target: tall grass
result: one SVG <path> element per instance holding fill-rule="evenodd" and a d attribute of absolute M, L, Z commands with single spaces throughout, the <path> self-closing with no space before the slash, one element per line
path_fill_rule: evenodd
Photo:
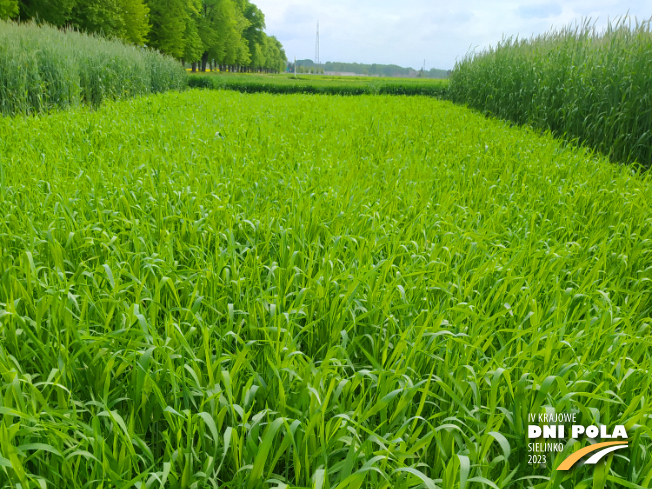
<path fill-rule="evenodd" d="M 652 164 L 652 35 L 649 21 L 632 23 L 631 19 L 623 18 L 602 31 L 597 31 L 589 21 L 528 39 L 508 38 L 486 51 L 471 54 L 457 64 L 451 76 L 450 95 L 453 100 L 513 122 L 531 125 L 596 149 L 616 161 L 629 162 L 636 161 L 648 167 Z"/>
<path fill-rule="evenodd" d="M 20 24 L 4 21 L 0 23 L 0 112 L 5 115 L 42 113 L 55 108 L 65 108 L 83 103 L 96 106 L 107 100 L 120 99 L 150 93 L 183 88 L 186 83 L 184 70 L 176 61 L 153 51 L 126 45 L 119 41 L 109 40 L 72 31 L 64 32 L 49 26 L 40 26 L 33 23 Z"/>
<path fill-rule="evenodd" d="M 0 119 L 0 487 L 76 489 L 85 487 L 326 489 L 647 488 L 652 486 L 651 322 L 652 308 L 652 194 L 650 180 L 552 139 L 432 98 L 286 96 L 191 90 L 104 104 L 98 111 L 72 110 L 37 118 Z M 630 438 L 627 451 L 609 458 L 608 464 L 555 473 L 554 467 L 580 444 L 570 441 L 543 466 L 529 464 L 525 428 L 528 412 L 574 412 L 581 423 L 626 424 Z"/>

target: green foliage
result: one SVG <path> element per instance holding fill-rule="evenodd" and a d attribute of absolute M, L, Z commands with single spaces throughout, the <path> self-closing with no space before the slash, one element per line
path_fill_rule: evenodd
<path fill-rule="evenodd" d="M 177 62 L 153 51 L 126 45 L 122 43 L 71 31 L 63 32 L 53 27 L 30 24 L 18 24 L 2 21 L 0 25 L 0 112 L 5 115 L 38 113 L 85 103 L 96 107 L 106 100 L 118 99 L 173 89 L 183 89 L 186 84 L 186 74 Z"/>
<path fill-rule="evenodd" d="M 264 40 L 263 43 L 254 42 L 249 44 L 251 57 L 251 67 L 255 70 L 259 69 L 264 67 L 266 62 L 264 52 L 263 45 L 264 47 Z"/>
<path fill-rule="evenodd" d="M 124 24 L 123 32 L 119 36 L 131 43 L 139 46 L 144 44 L 150 29 L 149 20 L 149 9 L 144 0 L 120 0 L 123 14 Z"/>
<path fill-rule="evenodd" d="M 625 18 L 613 24 L 604 32 L 596 32 L 587 20 L 583 25 L 567 28 L 525 40 L 509 38 L 487 51 L 470 55 L 456 65 L 451 78 L 451 95 L 454 100 L 507 120 L 551 131 L 554 135 L 577 141 L 601 152 L 616 161 L 629 162 L 637 161 L 648 167 L 652 164 L 652 79 L 649 75 L 652 70 L 652 32 L 649 21 L 633 25 Z"/>
<path fill-rule="evenodd" d="M 84 1 L 72 0 L 21 0 L 20 5 L 20 13 L 23 20 L 30 19 L 60 27 L 70 26 L 87 33 L 100 34 L 107 37 L 116 37 L 138 46 L 143 44 L 149 32 L 149 10 L 144 0 L 88 0 Z"/>
<path fill-rule="evenodd" d="M 650 487 L 652 480 L 650 378 L 652 181 L 585 151 L 432 98 L 284 96 L 195 90 L 108 103 L 96 111 L 72 110 L 44 117 L 0 119 L 0 487 L 5 488 L 243 488 L 474 489 L 482 487 L 525 488 Z M 606 466 L 555 473 L 554 467 L 573 446 L 543 467 L 527 464 L 524 427 L 528 412 L 575 412 L 582 423 L 626 424 L 630 438 L 626 456 L 614 456 Z"/>
<path fill-rule="evenodd" d="M 218 0 L 216 19 L 220 27 L 219 36 L 219 43 L 215 50 L 216 54 L 215 58 L 218 64 L 230 65 L 241 64 L 248 64 L 249 60 L 247 55 L 243 52 L 246 47 L 246 42 L 241 33 L 247 28 L 248 23 L 243 14 L 235 3 L 231 0 Z"/>
<path fill-rule="evenodd" d="M 122 9 L 123 0 L 84 0 L 78 1 L 72 12 L 72 21 L 81 31 L 92 33 L 98 33 L 104 36 L 111 37 L 118 37 L 125 31 L 125 21 Z"/>
<path fill-rule="evenodd" d="M 186 24 L 186 30 L 184 34 L 184 50 L 183 59 L 187 62 L 195 62 L 200 60 L 204 52 L 204 46 L 201 38 L 199 34 L 196 21 L 192 17 L 188 16 Z"/>
<path fill-rule="evenodd" d="M 189 75 L 188 80 L 189 86 L 195 88 L 226 89 L 249 93 L 264 92 L 282 94 L 304 93 L 342 95 L 382 94 L 401 95 L 422 95 L 442 98 L 446 97 L 448 84 L 444 81 L 440 81 L 416 79 L 397 79 L 341 77 L 304 77 L 284 75 L 275 76 L 271 75 L 247 74 L 213 74 L 211 75 Z"/>
<path fill-rule="evenodd" d="M 149 45 L 164 53 L 177 58 L 183 57 L 185 50 L 185 34 L 188 28 L 187 24 L 189 20 L 188 5 L 187 0 L 149 0 L 151 30 L 149 34 Z"/>
<path fill-rule="evenodd" d="M 273 36 L 265 36 L 264 53 L 264 58 L 265 60 L 264 67 L 271 70 L 282 72 L 286 66 L 287 58 L 280 42 Z"/>
<path fill-rule="evenodd" d="M 265 18 L 263 12 L 253 4 L 247 1 L 244 10 L 244 16 L 248 22 L 248 26 L 243 33 L 245 39 L 249 49 L 250 59 L 250 66 L 255 69 L 264 68 L 265 62 L 263 48 L 266 36 L 264 32 L 265 24 Z"/>
<path fill-rule="evenodd" d="M 248 25 L 243 34 L 250 46 L 252 43 L 262 44 L 264 41 L 265 17 L 261 10 L 247 0 L 244 5 L 243 15 L 248 20 Z"/>
<path fill-rule="evenodd" d="M 0 20 L 11 18 L 15 16 L 19 13 L 19 7 L 18 0 L 0 0 Z"/>
<path fill-rule="evenodd" d="M 147 44 L 163 53 L 190 63 L 202 61 L 202 70 L 208 61 L 215 61 L 220 65 L 259 68 L 275 71 L 283 70 L 287 61 L 281 44 L 274 38 L 268 38 L 264 32 L 264 15 L 255 5 L 246 0 L 91 0 L 82 2 L 77 0 L 20 0 L 20 14 L 22 19 L 32 19 L 57 26 L 67 26 L 89 33 L 97 33 L 105 36 L 118 38 L 135 45 Z M 0 18 L 18 14 L 16 0 L 0 0 Z"/>
<path fill-rule="evenodd" d="M 236 24 L 236 31 L 237 35 L 230 41 L 233 45 L 234 57 L 234 64 L 241 66 L 249 66 L 252 60 L 251 55 L 246 37 L 244 37 L 244 33 L 249 27 L 249 22 L 245 16 L 242 8 L 238 7 L 235 12 Z M 279 69 L 280 70 L 284 69 L 284 65 Z"/>
<path fill-rule="evenodd" d="M 215 27 L 209 30 L 214 36 L 211 40 L 207 50 L 210 57 L 216 60 L 218 64 L 232 64 L 235 60 L 235 50 L 234 50 L 237 34 L 237 22 L 235 16 L 235 6 L 231 0 L 214 0 L 214 5 L 211 18 L 206 20 L 214 23 Z M 231 47 L 230 52 L 226 50 Z"/>
<path fill-rule="evenodd" d="M 71 18 L 73 9 L 77 4 L 79 0 L 20 0 L 20 17 L 24 20 L 38 18 L 39 21 L 60 27 L 67 25 L 71 22 Z"/>

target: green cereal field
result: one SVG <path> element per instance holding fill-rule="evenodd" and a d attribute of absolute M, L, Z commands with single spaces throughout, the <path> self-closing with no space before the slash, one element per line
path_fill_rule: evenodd
<path fill-rule="evenodd" d="M 189 73 L 188 80 L 188 85 L 193 88 L 225 89 L 239 91 L 245 93 L 257 93 L 261 92 L 283 94 L 307 93 L 316 94 L 347 95 L 381 94 L 386 95 L 422 95 L 443 98 L 448 94 L 449 82 L 445 79 L 370 77 L 336 76 L 275 74 L 277 75 L 257 74 L 223 73 L 197 74 Z"/>
<path fill-rule="evenodd" d="M 652 192 L 649 177 L 591 152 L 432 97 L 243 94 L 233 91 L 188 90 L 104 103 L 96 110 L 80 107 L 47 115 L 0 119 L 0 488 L 138 488 L 493 489 L 648 488 L 652 486 L 651 429 Z M 525 435 L 530 413 L 574 412 L 580 423 L 627 427 L 629 446 L 597 465 L 565 472 L 554 469 L 581 445 L 565 438 L 562 451 L 532 463 Z"/>

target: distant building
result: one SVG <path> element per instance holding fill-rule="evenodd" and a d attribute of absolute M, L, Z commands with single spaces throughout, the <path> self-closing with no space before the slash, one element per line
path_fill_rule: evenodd
<path fill-rule="evenodd" d="M 349 76 L 362 77 L 373 76 L 377 77 L 381 75 L 372 75 L 362 74 L 351 72 L 345 72 L 329 71 L 325 71 L 324 73 L 325 75 L 334 76 Z"/>
<path fill-rule="evenodd" d="M 412 69 L 409 69 L 408 73 L 396 73 L 391 75 L 392 77 L 407 78 L 414 78 L 418 77 L 419 73 L 420 72 Z"/>

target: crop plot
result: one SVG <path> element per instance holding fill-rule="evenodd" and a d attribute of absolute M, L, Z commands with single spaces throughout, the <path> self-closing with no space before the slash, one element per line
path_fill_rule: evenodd
<path fill-rule="evenodd" d="M 466 109 L 425 97 L 362 96 L 353 98 L 189 90 L 109 103 L 94 111 L 75 109 L 45 117 L 1 119 L 0 202 L 0 479 L 3 487 L 76 487 L 103 482 L 104 487 L 274 487 L 365 488 L 562 487 L 587 487 L 586 472 L 553 472 L 563 453 L 543 471 L 527 463 L 524 433 L 527 416 L 547 405 L 582 413 L 577 419 L 637 429 L 627 456 L 610 459 L 609 470 L 595 471 L 594 482 L 626 480 L 626 487 L 650 487 L 652 468 L 649 458 L 650 322 L 652 220 L 649 179 L 547 137 L 485 118 Z"/>

